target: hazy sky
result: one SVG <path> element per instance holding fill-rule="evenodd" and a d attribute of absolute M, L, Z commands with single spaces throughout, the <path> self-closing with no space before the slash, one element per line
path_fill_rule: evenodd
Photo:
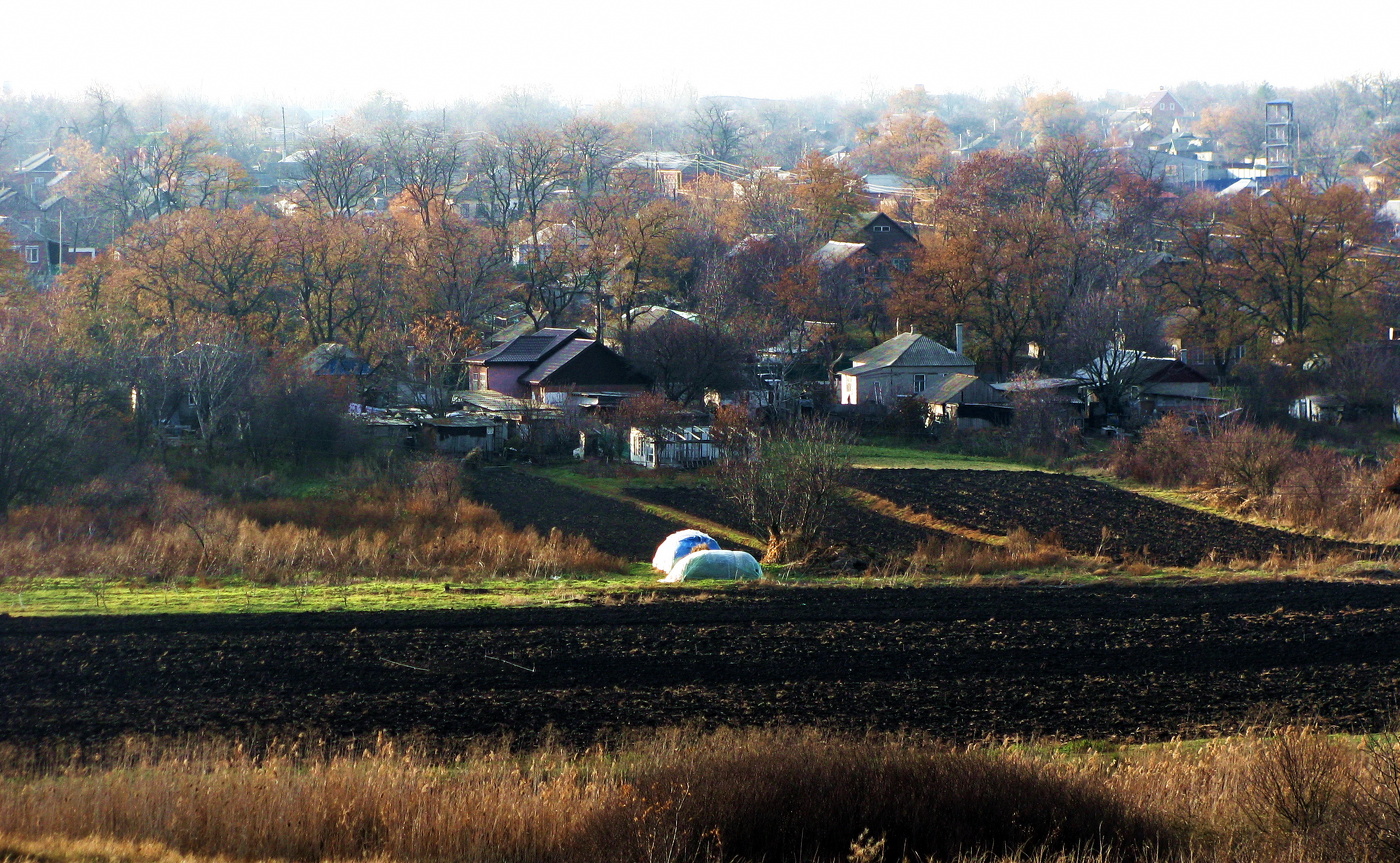
<path fill-rule="evenodd" d="M 1271 4 L 1156 4 L 1101 0 L 970 0 L 921 2 L 709 0 L 684 4 L 635 0 L 484 2 L 480 0 L 342 0 L 249 0 L 217 4 L 203 0 L 66 0 L 31 38 L 7 38 L 0 54 L 0 82 L 20 94 L 74 95 L 99 82 L 125 98 L 153 92 L 218 101 L 285 102 L 304 105 L 356 104 L 378 89 L 401 95 L 415 107 L 437 107 L 463 98 L 488 99 L 509 88 L 532 88 L 575 103 L 611 100 L 622 93 L 692 87 L 701 94 L 785 97 L 828 93 L 841 96 L 921 84 L 933 92 L 994 92 L 1011 83 L 1027 82 L 1039 89 L 1065 88 L 1090 98 L 1111 90 L 1142 92 L 1188 80 L 1305 86 L 1370 70 L 1400 74 L 1400 2 L 1385 0 L 1276 1 Z M 19 0 L 0 0 L 0 9 L 19 6 Z"/>

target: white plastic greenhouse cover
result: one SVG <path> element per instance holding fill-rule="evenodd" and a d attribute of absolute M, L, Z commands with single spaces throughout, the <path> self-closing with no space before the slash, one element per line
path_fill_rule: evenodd
<path fill-rule="evenodd" d="M 653 567 L 663 573 L 669 573 L 677 561 L 694 551 L 702 549 L 720 549 L 719 543 L 707 534 L 697 530 L 687 529 L 672 534 L 666 537 L 657 549 L 652 561 Z"/>
<path fill-rule="evenodd" d="M 677 561 L 665 579 L 660 580 L 664 583 L 674 583 L 690 579 L 762 579 L 762 568 L 751 554 L 741 551 L 726 551 L 705 549 L 693 552 Z"/>

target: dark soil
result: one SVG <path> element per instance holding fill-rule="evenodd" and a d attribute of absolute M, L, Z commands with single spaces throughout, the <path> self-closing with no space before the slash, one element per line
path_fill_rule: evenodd
<path fill-rule="evenodd" d="M 603 496 L 565 486 L 546 479 L 506 469 L 482 470 L 473 478 L 471 496 L 497 510 L 503 519 L 517 528 L 532 527 L 546 535 L 551 528 L 586 537 L 599 550 L 633 562 L 650 560 L 660 542 L 668 535 L 684 526 L 649 513 L 635 506 Z"/>
<path fill-rule="evenodd" d="M 844 499 L 835 499 L 829 507 L 822 527 L 824 539 L 836 545 L 848 559 L 858 559 L 867 565 L 893 557 L 907 557 L 923 542 L 930 539 L 947 540 L 950 534 L 905 522 L 873 511 Z M 762 538 L 768 532 L 755 524 L 729 500 L 712 489 L 704 487 L 633 487 L 626 490 L 629 495 L 640 500 L 695 514 L 728 527 Z"/>
<path fill-rule="evenodd" d="M 1171 504 L 1082 477 L 1033 471 L 887 469 L 857 471 L 854 486 L 945 522 L 1002 535 L 1020 526 L 1038 538 L 1055 532 L 1069 551 L 1086 554 L 1101 552 L 1119 558 L 1139 558 L 1162 565 L 1191 567 L 1211 557 L 1223 564 L 1233 559 L 1264 560 L 1277 551 L 1287 556 L 1344 552 L 1370 557 L 1396 553 L 1394 549 L 1322 539 L 1244 523 Z"/>
<path fill-rule="evenodd" d="M 0 619 L 0 741 L 103 740 L 134 733 L 320 734 L 341 737 L 379 732 L 457 736 L 509 732 L 524 743 L 550 728 L 579 743 L 615 729 L 676 724 L 814 724 L 841 730 L 916 728 L 954 741 L 1017 734 L 1147 740 L 1233 731 L 1267 713 L 1318 718 L 1350 731 L 1379 730 L 1392 719 L 1400 694 L 1400 586 L 1347 583 L 1256 583 L 1219 586 L 846 589 L 751 587 L 695 603 L 678 590 L 650 603 L 590 608 L 431 612 Z"/>

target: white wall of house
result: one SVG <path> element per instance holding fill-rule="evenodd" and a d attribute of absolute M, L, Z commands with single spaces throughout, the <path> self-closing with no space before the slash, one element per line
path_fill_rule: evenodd
<path fill-rule="evenodd" d="M 903 398 L 921 396 L 934 389 L 946 374 L 955 373 L 975 374 L 973 366 L 892 366 L 887 368 L 861 374 L 841 373 L 841 404 L 855 405 L 873 402 L 888 407 L 894 407 Z"/>

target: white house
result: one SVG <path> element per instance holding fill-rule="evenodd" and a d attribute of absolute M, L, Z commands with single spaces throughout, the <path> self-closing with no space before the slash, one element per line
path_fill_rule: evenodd
<path fill-rule="evenodd" d="M 919 397 L 928 400 L 948 401 L 975 379 L 975 364 L 965 356 L 917 333 L 903 333 L 855 357 L 851 368 L 839 373 L 841 404 L 856 405 L 871 403 L 894 408 L 902 398 Z"/>

